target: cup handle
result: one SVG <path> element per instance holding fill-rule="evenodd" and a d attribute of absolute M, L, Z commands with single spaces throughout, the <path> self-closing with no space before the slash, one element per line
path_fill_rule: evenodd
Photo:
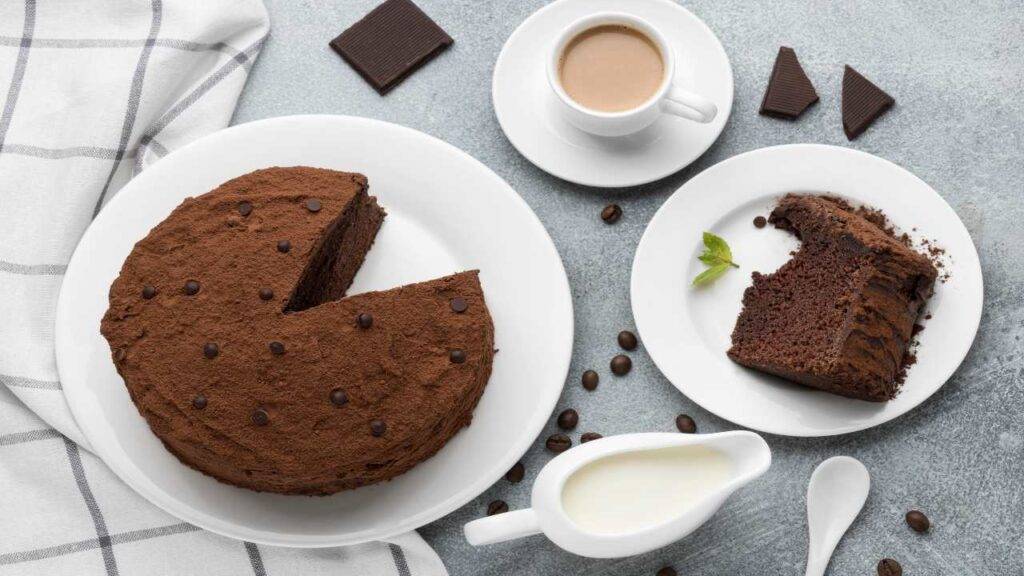
<path fill-rule="evenodd" d="M 532 509 L 523 509 L 481 518 L 467 523 L 464 527 L 464 533 L 467 540 L 472 546 L 477 546 L 501 542 L 540 533 L 541 531 L 536 514 Z"/>
<path fill-rule="evenodd" d="M 662 103 L 662 111 L 700 123 L 709 123 L 717 116 L 717 106 L 708 99 L 691 92 L 673 86 L 668 93 Z"/>

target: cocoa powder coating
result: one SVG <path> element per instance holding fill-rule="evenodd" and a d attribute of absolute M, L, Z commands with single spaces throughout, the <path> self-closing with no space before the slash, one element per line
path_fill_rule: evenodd
<path fill-rule="evenodd" d="M 394 478 L 435 453 L 469 421 L 489 378 L 494 350 L 493 327 L 476 270 L 383 291 L 344 297 L 385 216 L 361 175 L 307 167 L 262 169 L 232 180 L 199 197 L 187 199 L 133 248 L 110 292 L 110 306 L 100 325 L 132 399 L 154 432 L 182 462 L 227 483 L 261 491 L 295 494 L 328 494 Z M 372 314 L 372 328 L 363 328 L 352 319 Z M 458 349 L 466 356 L 464 362 L 451 362 L 448 351 Z M 204 343 L 218 343 L 218 354 L 204 356 Z M 202 287 L 191 295 L 180 288 L 192 280 Z M 465 310 L 456 314 L 449 303 L 457 298 L 465 302 Z M 282 354 L 268 352 L 270 342 L 281 344 Z"/>

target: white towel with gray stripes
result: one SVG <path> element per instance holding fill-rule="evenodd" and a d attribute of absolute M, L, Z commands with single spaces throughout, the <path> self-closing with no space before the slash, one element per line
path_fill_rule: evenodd
<path fill-rule="evenodd" d="M 446 575 L 435 552 L 414 532 L 385 542 L 322 550 L 297 550 L 258 546 L 213 535 L 169 516 L 128 489 L 90 452 L 68 409 L 56 373 L 53 343 L 54 307 L 66 265 L 79 238 L 100 208 L 135 174 L 187 142 L 226 126 L 270 26 L 261 0 L 0 0 L 0 501 L 0 574 L 92 575 L 135 574 L 247 574 Z"/>

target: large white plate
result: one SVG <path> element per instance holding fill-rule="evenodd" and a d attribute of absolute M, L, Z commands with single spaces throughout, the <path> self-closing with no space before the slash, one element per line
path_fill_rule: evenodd
<path fill-rule="evenodd" d="M 982 277 L 978 256 L 968 232 L 951 207 L 925 182 L 891 162 L 847 148 L 806 144 L 770 147 L 735 156 L 700 173 L 675 192 L 657 212 L 644 233 L 634 259 L 631 282 L 632 306 L 637 328 L 650 355 L 669 380 L 692 400 L 720 417 L 759 431 L 792 436 L 826 436 L 866 429 L 902 415 L 935 393 L 955 371 L 972 345 L 980 320 L 983 300 Z M 772 272 L 789 259 L 789 252 L 799 245 L 793 235 L 768 227 L 758 230 L 751 222 L 756 215 L 767 216 L 778 198 L 787 192 L 828 193 L 882 209 L 896 226 L 916 237 L 932 240 L 947 251 L 945 262 L 948 281 L 938 283 L 927 309 L 933 316 L 921 334 L 916 365 L 912 366 L 899 396 L 885 404 L 854 400 L 800 386 L 733 364 L 726 355 L 732 330 L 752 271 Z M 707 288 L 693 289 L 690 280 L 705 268 L 696 258 L 701 249 L 701 233 L 707 229 L 728 240 L 741 269 L 731 271 Z"/>
<path fill-rule="evenodd" d="M 733 102 L 733 76 L 728 56 L 716 36 L 701 19 L 672 0 L 560 0 L 542 7 L 524 21 L 510 36 L 496 61 L 492 83 L 492 96 L 495 113 L 504 132 L 514 147 L 536 166 L 567 181 L 597 187 L 627 187 L 658 180 L 682 169 L 704 153 L 719 136 L 729 117 Z M 701 124 L 665 114 L 648 128 L 627 137 L 607 138 L 590 135 L 568 124 L 558 113 L 555 97 L 548 84 L 545 72 L 546 57 L 558 34 L 576 19 L 603 11 L 624 12 L 647 20 L 661 31 L 677 58 L 675 84 L 705 96 L 716 104 L 719 113 L 711 123 Z"/>
<path fill-rule="evenodd" d="M 57 309 L 56 336 L 58 370 L 71 410 L 95 451 L 129 486 L 166 511 L 200 527 L 235 538 L 273 545 L 304 547 L 334 546 L 384 538 L 418 527 L 451 512 L 486 489 L 514 464 L 538 435 L 558 399 L 568 369 L 573 335 L 571 296 L 562 263 L 545 229 L 524 201 L 497 175 L 462 151 L 425 134 L 385 122 L 342 116 L 293 116 L 244 124 L 208 136 L 168 156 L 128 184 L 103 210 L 84 235 L 68 267 Z M 186 197 L 201 194 L 229 179 L 256 169 L 276 165 L 309 165 L 364 173 L 389 215 L 349 293 L 385 288 L 479 267 L 486 299 L 494 320 L 497 349 L 490 381 L 469 427 L 456 435 L 440 453 L 394 481 L 326 497 L 287 496 L 259 493 L 222 484 L 181 464 L 164 448 L 135 409 L 112 363 L 106 342 L 99 333 L 99 321 L 106 308 L 109 287 L 134 244 Z"/>

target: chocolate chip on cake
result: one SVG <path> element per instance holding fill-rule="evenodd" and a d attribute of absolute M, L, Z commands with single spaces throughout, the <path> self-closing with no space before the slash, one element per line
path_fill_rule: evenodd
<path fill-rule="evenodd" d="M 142 297 L 147 300 L 151 299 L 156 296 L 157 292 L 156 288 L 150 285 L 144 285 L 142 292 Z"/>
<path fill-rule="evenodd" d="M 624 349 L 630 351 L 635 350 L 638 344 L 638 341 L 636 335 L 630 331 L 624 330 L 619 333 L 617 338 L 619 346 Z"/>
<path fill-rule="evenodd" d="M 599 381 L 599 375 L 595 371 L 591 370 L 587 370 L 582 374 L 581 381 L 582 385 L 586 390 L 591 391 L 595 390 L 597 388 Z"/>
<path fill-rule="evenodd" d="M 357 324 L 360 328 L 365 329 L 369 329 L 373 324 L 373 318 L 372 314 L 364 312 L 365 313 L 360 313 L 357 317 Z"/>
<path fill-rule="evenodd" d="M 269 422 L 269 416 L 267 412 L 263 409 L 257 409 L 252 412 L 251 418 L 253 423 L 258 426 L 266 426 Z"/>
<path fill-rule="evenodd" d="M 880 561 L 877 566 L 877 572 L 878 576 L 902 576 L 903 572 L 902 567 L 898 561 L 887 558 Z"/>
<path fill-rule="evenodd" d="M 586 432 L 581 435 L 580 439 L 581 443 L 586 443 L 590 441 L 599 439 L 603 437 L 601 434 L 594 432 Z"/>
<path fill-rule="evenodd" d="M 253 207 L 251 203 L 247 201 L 242 201 L 237 204 L 237 209 L 240 215 L 244 217 L 250 215 L 253 209 Z"/>
<path fill-rule="evenodd" d="M 509 507 L 507 503 L 502 500 L 494 500 L 489 503 L 487 509 L 487 515 L 490 516 L 507 512 L 509 511 Z"/>
<path fill-rule="evenodd" d="M 670 566 L 665 566 L 657 571 L 656 576 L 678 576 L 677 571 Z"/>
<path fill-rule="evenodd" d="M 617 355 L 611 360 L 610 365 L 611 371 L 618 376 L 622 376 L 626 374 L 631 370 L 632 364 L 631 359 L 625 355 Z"/>
<path fill-rule="evenodd" d="M 204 409 L 207 405 L 207 399 L 204 395 L 200 394 L 196 394 L 192 400 L 192 406 L 196 409 L 200 410 Z"/>
<path fill-rule="evenodd" d="M 373 420 L 370 424 L 371 433 L 375 437 L 379 437 L 383 435 L 386 431 L 386 424 L 381 420 Z"/>
<path fill-rule="evenodd" d="M 907 512 L 905 518 L 906 523 L 914 530 L 919 533 L 923 533 L 928 531 L 930 527 L 930 521 L 926 515 L 922 512 L 917 510 L 912 510 Z"/>
<path fill-rule="evenodd" d="M 265 301 L 270 300 L 274 297 L 274 293 L 272 289 L 268 288 L 260 288 L 259 295 L 260 299 Z"/>
<path fill-rule="evenodd" d="M 561 453 L 571 448 L 572 442 L 570 438 L 564 434 L 557 433 L 548 437 L 545 444 L 546 448 L 550 451 L 556 453 Z"/>
<path fill-rule="evenodd" d="M 450 306 L 453 311 L 457 313 L 461 313 L 465 312 L 468 308 L 468 303 L 464 298 L 460 297 L 456 297 L 451 299 Z"/>
<path fill-rule="evenodd" d="M 348 397 L 345 391 L 340 388 L 336 388 L 331 391 L 330 395 L 330 399 L 331 403 L 338 407 L 343 406 L 348 403 Z"/>
<path fill-rule="evenodd" d="M 677 416 L 675 421 L 677 429 L 682 433 L 692 434 L 697 432 L 697 426 L 694 420 L 689 415 L 681 414 Z"/>
<path fill-rule="evenodd" d="M 193 280 L 188 280 L 184 286 L 184 293 L 189 296 L 197 294 L 200 290 L 200 282 Z"/>
<path fill-rule="evenodd" d="M 307 209 L 311 212 L 315 213 L 320 211 L 322 207 L 321 200 L 314 198 L 309 198 L 305 204 Z"/>
<path fill-rule="evenodd" d="M 525 473 L 525 467 L 522 462 L 518 462 L 508 470 L 505 476 L 506 480 L 513 484 L 518 483 L 524 479 Z"/>
<path fill-rule="evenodd" d="M 283 355 L 285 352 L 285 348 L 284 344 L 278 341 L 273 341 L 269 343 L 269 348 L 271 352 L 275 355 Z"/>
<path fill-rule="evenodd" d="M 557 425 L 564 430 L 572 430 L 577 426 L 579 419 L 578 412 L 573 409 L 566 409 L 559 414 L 557 418 Z"/>
<path fill-rule="evenodd" d="M 463 350 L 459 349 L 455 349 L 450 352 L 449 357 L 451 362 L 457 364 L 463 364 L 466 360 L 466 354 Z"/>
<path fill-rule="evenodd" d="M 616 204 L 609 204 L 603 208 L 600 215 L 603 221 L 608 224 L 613 224 L 621 218 L 622 214 L 622 210 L 620 206 Z"/>
<path fill-rule="evenodd" d="M 286 253 L 290 251 L 291 247 L 291 244 L 289 240 L 279 240 L 277 243 L 277 250 L 282 253 Z"/>
<path fill-rule="evenodd" d="M 219 346 L 215 343 L 210 342 L 205 344 L 203 348 L 203 352 L 204 356 L 208 359 L 212 359 L 217 357 L 219 353 Z"/>
<path fill-rule="evenodd" d="M 119 362 L 124 360 L 127 354 L 126 349 L 122 347 L 119 347 L 114 350 L 113 354 L 115 361 Z"/>

